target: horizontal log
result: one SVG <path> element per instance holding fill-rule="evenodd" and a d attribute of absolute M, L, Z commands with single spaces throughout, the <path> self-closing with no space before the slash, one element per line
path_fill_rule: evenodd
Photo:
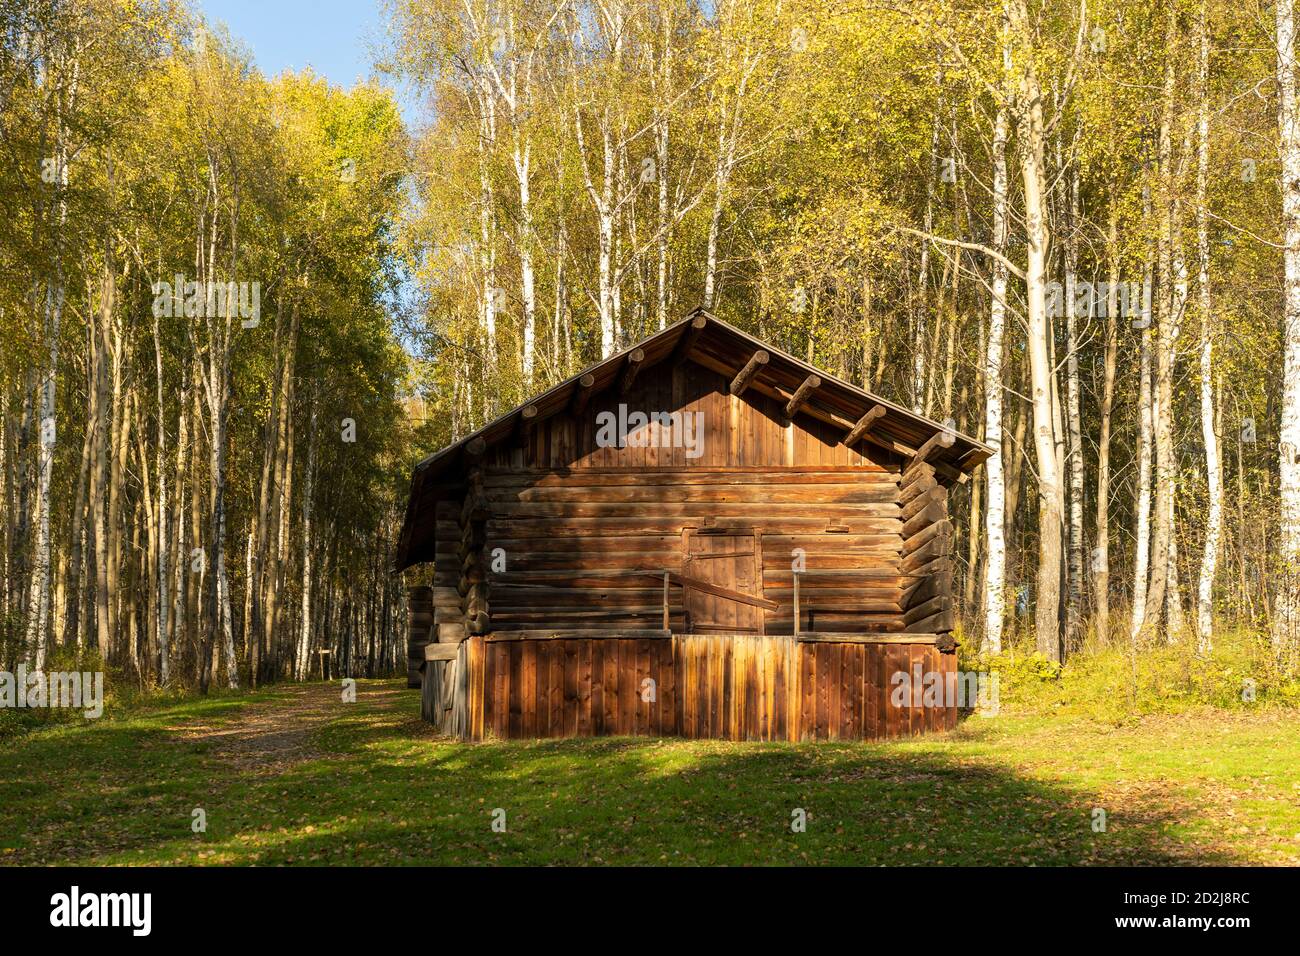
<path fill-rule="evenodd" d="M 947 502 L 947 489 L 937 485 L 919 494 L 910 500 L 902 504 L 901 511 L 901 517 L 905 523 L 917 513 L 936 501 Z"/>
<path fill-rule="evenodd" d="M 460 648 L 459 644 L 443 643 L 425 645 L 424 651 L 424 661 L 448 661 L 457 659 Z"/>
<path fill-rule="evenodd" d="M 807 595 L 807 600 L 804 600 L 805 594 L 801 593 L 800 612 L 805 617 L 810 613 L 851 614 L 855 613 L 901 615 L 902 611 L 896 599 L 884 599 L 874 600 L 844 597 L 837 598 L 824 598 Z"/>
<path fill-rule="evenodd" d="M 494 606 L 492 616 L 493 625 L 499 627 L 501 623 L 508 621 L 519 622 L 525 621 L 542 622 L 556 619 L 605 620 L 623 617 L 641 617 L 662 614 L 662 601 L 656 604 L 633 605 L 629 604 L 612 607 L 581 606 L 559 609 L 539 609 L 531 605 L 515 607 Z M 673 608 L 674 614 L 680 616 L 681 606 L 679 601 Z"/>
<path fill-rule="evenodd" d="M 619 611 L 617 605 L 629 603 L 639 606 L 651 606 L 656 600 L 662 606 L 662 587 L 629 587 L 581 588 L 571 588 L 541 586 L 534 588 L 513 586 L 494 589 L 492 597 L 492 611 L 494 615 L 516 611 L 547 610 L 563 613 L 568 608 L 601 606 L 609 603 L 615 613 Z M 681 606 L 679 592 L 671 597 L 670 604 Z"/>
<path fill-rule="evenodd" d="M 910 573 L 928 564 L 935 559 L 946 557 L 951 554 L 951 544 L 952 540 L 950 536 L 938 536 L 933 538 L 917 550 L 904 556 L 901 560 L 899 566 L 901 572 Z"/>
<path fill-rule="evenodd" d="M 886 548 L 877 546 L 821 552 L 809 550 L 805 552 L 804 567 L 800 574 L 809 580 L 826 580 L 837 577 L 852 579 L 892 579 L 900 577 L 897 568 L 897 545 Z M 764 575 L 781 574 L 788 576 L 793 573 L 788 553 L 764 553 Z"/>
<path fill-rule="evenodd" d="M 826 605 L 842 602 L 858 605 L 871 603 L 898 606 L 902 596 L 902 589 L 898 587 L 857 587 L 859 588 L 811 585 L 801 579 L 800 586 L 801 606 L 805 608 L 814 605 Z M 793 599 L 793 589 L 789 587 L 768 587 L 765 581 L 764 594 L 782 602 Z"/>
<path fill-rule="evenodd" d="M 934 500 L 926 507 L 913 514 L 910 519 L 903 521 L 902 534 L 905 539 L 909 539 L 931 526 L 947 518 L 947 511 L 946 502 Z"/>
<path fill-rule="evenodd" d="M 945 519 L 936 522 L 923 529 L 910 537 L 906 538 L 903 544 L 903 553 L 910 555 L 935 538 L 951 536 L 952 532 L 951 522 Z"/>
<path fill-rule="evenodd" d="M 761 503 L 716 501 L 594 502 L 522 502 L 497 504 L 492 511 L 492 518 L 496 521 L 530 518 L 578 519 L 637 518 L 652 509 L 656 516 L 679 516 L 703 519 L 713 517 L 757 520 L 761 517 L 777 523 L 785 517 L 808 516 L 813 508 L 824 526 L 827 519 L 874 518 L 898 518 L 902 512 L 894 501 L 830 503 L 811 499 L 803 502 L 769 502 Z"/>
<path fill-rule="evenodd" d="M 902 631 L 901 615 L 896 610 L 887 612 L 844 611 L 840 612 L 827 611 L 818 613 L 819 630 L 830 630 L 822 625 L 824 618 L 826 623 L 835 623 L 841 620 L 845 625 L 841 630 L 849 632 L 860 632 L 866 628 L 873 631 Z M 788 633 L 792 628 L 793 620 L 791 616 L 776 615 L 764 617 L 767 633 L 772 634 Z"/>
<path fill-rule="evenodd" d="M 608 503 L 621 504 L 636 502 L 652 503 L 717 502 L 756 505 L 767 503 L 785 503 L 806 504 L 810 502 L 834 504 L 881 503 L 897 504 L 898 488 L 892 481 L 873 481 L 812 484 L 682 484 L 676 483 L 606 486 L 555 486 L 496 488 L 489 493 L 488 501 L 494 511 L 518 503 Z"/>
<path fill-rule="evenodd" d="M 465 623 L 447 623 L 438 625 L 437 634 L 437 643 L 459 643 L 465 640 L 467 636 L 467 628 Z"/>
<path fill-rule="evenodd" d="M 671 630 L 655 629 L 566 629 L 562 630 L 546 629 L 522 629 L 520 630 L 500 630 L 492 632 L 485 637 L 486 643 L 504 643 L 514 641 L 537 640 L 566 640 L 579 639 L 602 640 L 632 640 L 667 639 L 672 637 Z"/>
<path fill-rule="evenodd" d="M 905 612 L 903 616 L 904 625 L 910 625 L 929 618 L 942 612 L 951 610 L 953 606 L 953 600 L 949 595 L 940 594 Z"/>
<path fill-rule="evenodd" d="M 915 462 L 905 467 L 900 476 L 899 483 L 900 489 L 905 489 L 914 484 L 919 484 L 925 487 L 929 487 L 931 483 L 935 482 L 935 469 L 933 465 L 927 462 Z"/>
<path fill-rule="evenodd" d="M 941 575 L 945 573 L 952 574 L 953 566 L 951 558 L 945 554 L 918 566 L 909 572 L 911 576 L 920 579 Z"/>
<path fill-rule="evenodd" d="M 946 633 L 952 631 L 955 623 L 953 610 L 945 610 L 905 627 L 910 631 L 923 632 Z"/>
<path fill-rule="evenodd" d="M 932 645 L 938 643 L 940 637 L 936 634 L 914 633 L 864 633 L 860 634 L 848 632 L 811 632 L 803 631 L 795 639 L 800 643 L 889 644 L 905 644 Z"/>
<path fill-rule="evenodd" d="M 953 591 L 953 575 L 951 571 L 928 575 L 918 579 L 904 591 L 900 604 L 907 611 L 937 595 L 951 595 Z"/>
<path fill-rule="evenodd" d="M 524 535 L 501 533 L 492 535 L 492 548 L 501 547 L 506 549 L 508 562 L 512 553 L 522 556 L 546 554 L 561 555 L 576 552 L 596 554 L 662 550 L 669 549 L 680 555 L 681 535 L 678 531 L 664 533 L 591 535 L 578 537 L 560 538 L 548 534 Z"/>
<path fill-rule="evenodd" d="M 898 500 L 901 509 L 905 510 L 919 497 L 929 494 L 943 486 L 933 483 L 921 483 L 917 482 L 900 488 Z"/>
<path fill-rule="evenodd" d="M 648 535 L 678 534 L 685 527 L 701 527 L 705 516 L 671 516 L 558 518 L 524 517 L 493 519 L 488 526 L 488 533 L 494 547 L 499 545 L 498 538 L 561 537 L 615 538 Z M 898 517 L 871 517 L 853 517 L 842 519 L 849 529 L 849 534 L 897 533 L 900 529 Z M 710 528 L 715 533 L 751 534 L 756 525 L 773 525 L 776 519 L 753 515 L 749 517 L 720 517 Z M 779 519 L 779 529 L 788 534 L 820 535 L 825 533 L 826 519 L 788 516 Z"/>
<path fill-rule="evenodd" d="M 703 465 L 679 468 L 592 467 L 513 469 L 490 472 L 484 479 L 484 489 L 514 487 L 581 486 L 608 487 L 612 486 L 677 483 L 682 484 L 771 484 L 842 483 L 864 479 L 887 480 L 897 484 L 897 473 L 879 464 L 869 463 L 863 465 L 725 466 Z"/>

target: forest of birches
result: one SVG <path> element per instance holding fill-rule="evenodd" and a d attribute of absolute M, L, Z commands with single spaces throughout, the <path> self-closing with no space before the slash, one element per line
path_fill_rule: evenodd
<path fill-rule="evenodd" d="M 404 669 L 407 586 L 427 582 L 427 569 L 391 573 L 412 464 L 538 392 L 701 307 L 795 355 L 1001 450 L 954 494 L 959 632 L 965 647 L 1065 661 L 1105 648 L 1183 647 L 1204 657 L 1222 641 L 1251 641 L 1284 668 L 1297 666 L 1300 538 L 1300 122 L 1297 115 L 1294 0 L 389 0 L 382 33 L 366 40 L 374 76 L 345 89 L 308 70 L 265 76 L 241 42 L 185 0 L 0 0 L 0 669 L 99 663 L 126 686 L 232 687 L 332 673 L 375 677 Z"/>

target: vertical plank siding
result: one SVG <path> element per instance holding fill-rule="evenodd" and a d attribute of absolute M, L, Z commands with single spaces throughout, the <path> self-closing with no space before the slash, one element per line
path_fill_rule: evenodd
<path fill-rule="evenodd" d="M 947 700 L 928 707 L 919 692 L 896 707 L 896 672 L 935 673 L 946 687 L 956 673 L 956 655 L 940 652 L 934 644 L 799 642 L 792 637 L 739 634 L 705 634 L 656 639 L 630 639 L 610 637 L 516 640 L 472 636 L 463 644 L 466 695 L 455 735 L 472 740 L 630 735 L 670 736 L 741 741 L 854 740 L 906 736 L 956 727 L 959 709 Z"/>

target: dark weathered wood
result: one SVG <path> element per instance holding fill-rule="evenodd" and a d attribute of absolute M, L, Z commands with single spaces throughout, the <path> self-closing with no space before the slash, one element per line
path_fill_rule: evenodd
<path fill-rule="evenodd" d="M 914 628 L 916 632 L 951 632 L 955 624 L 954 615 L 952 609 L 947 609 L 906 626 L 909 631 Z"/>
<path fill-rule="evenodd" d="M 531 425 L 538 419 L 538 406 L 530 404 L 525 406 L 521 409 L 516 421 L 516 431 L 522 435 L 527 429 Z"/>
<path fill-rule="evenodd" d="M 640 348 L 635 348 L 627 353 L 625 364 L 621 374 L 619 388 L 620 394 L 627 394 L 632 388 L 645 362 L 645 352 Z"/>
<path fill-rule="evenodd" d="M 758 350 L 752 355 L 744 366 L 735 376 L 728 387 L 731 395 L 738 396 L 742 395 L 765 365 L 770 361 L 770 354 L 765 350 Z"/>
<path fill-rule="evenodd" d="M 928 574 L 919 578 L 908 588 L 904 591 L 899 604 L 905 610 L 909 610 L 919 604 L 939 595 L 951 594 L 953 590 L 953 576 L 950 570 Z"/>
<path fill-rule="evenodd" d="M 950 446 L 953 441 L 953 434 L 945 429 L 932 435 L 916 452 L 912 459 L 913 464 L 926 462 L 938 449 Z"/>
<path fill-rule="evenodd" d="M 900 515 L 903 521 L 907 522 L 918 512 L 928 507 L 934 503 L 945 503 L 947 499 L 947 490 L 939 486 L 934 486 L 913 497 L 908 501 L 902 504 Z"/>
<path fill-rule="evenodd" d="M 810 374 L 801 383 L 785 406 L 784 414 L 787 419 L 792 419 L 812 396 L 813 392 L 821 386 L 821 377 L 815 374 Z"/>
<path fill-rule="evenodd" d="M 952 533 L 951 521 L 943 519 L 930 524 L 907 539 L 903 542 L 903 554 L 912 554 L 921 548 L 931 540 L 940 537 L 950 537 Z"/>
<path fill-rule="evenodd" d="M 582 417 L 594 393 L 595 376 L 590 373 L 585 373 L 577 380 L 570 402 L 570 414 L 577 419 Z"/>
<path fill-rule="evenodd" d="M 671 637 L 671 632 L 667 629 L 634 629 L 586 631 L 573 629 L 560 630 L 550 629 L 530 629 L 497 631 L 485 636 L 484 640 L 489 643 L 499 643 L 513 641 L 557 640 L 576 639 L 607 640 L 632 639 L 666 639 Z"/>
<path fill-rule="evenodd" d="M 935 433 L 902 429 L 884 401 L 868 406 L 835 396 L 836 383 L 803 367 L 796 376 L 761 361 L 755 349 L 720 351 L 708 336 L 710 320 L 698 315 L 674 342 L 628 354 L 526 404 L 483 431 L 484 446 L 437 480 L 442 499 L 417 533 L 435 535 L 435 545 L 418 551 L 435 559 L 430 600 L 411 603 L 411 625 L 429 628 L 435 650 L 408 642 L 408 666 L 424 667 L 422 707 L 440 728 L 473 738 L 665 733 L 732 739 L 853 739 L 939 727 L 949 718 L 908 706 L 890 719 L 882 703 L 889 693 L 886 655 L 900 649 L 902 661 L 950 662 L 953 576 L 944 461 L 924 444 Z M 622 448 L 595 445 L 592 410 L 617 409 L 624 395 L 630 410 L 680 413 L 701 428 L 692 456 L 678 434 L 683 418 L 656 420 Z M 642 689 L 652 679 L 659 700 L 643 700 Z M 507 556 L 504 569 L 491 563 L 497 548 Z"/>
<path fill-rule="evenodd" d="M 928 506 L 921 510 L 916 512 L 909 518 L 904 521 L 902 528 L 902 535 L 905 539 L 909 539 L 928 528 L 946 519 L 947 515 L 947 508 L 945 502 L 938 500 L 931 500 Z"/>
<path fill-rule="evenodd" d="M 779 610 L 781 606 L 776 602 L 747 593 L 723 587 L 703 580 L 697 577 L 684 575 L 676 572 L 668 572 L 667 575 L 671 583 L 681 586 L 685 586 L 736 602 L 774 611 Z M 657 575 L 659 571 L 645 571 L 646 574 Z"/>
<path fill-rule="evenodd" d="M 866 437 L 876 421 L 883 417 L 886 413 L 886 409 L 880 405 L 876 405 L 859 418 L 842 440 L 843 445 L 851 446 Z"/>
<path fill-rule="evenodd" d="M 696 315 L 687 324 L 682 335 L 674 349 L 671 359 L 670 364 L 676 366 L 687 360 L 708 324 L 708 318 L 703 315 Z"/>
<path fill-rule="evenodd" d="M 840 643 L 857 644 L 928 644 L 935 643 L 940 639 L 938 634 L 910 633 L 880 633 L 858 634 L 843 632 L 823 632 L 803 631 L 796 636 L 796 640 L 800 642 Z"/>
<path fill-rule="evenodd" d="M 934 559 L 948 556 L 951 552 L 951 536 L 940 535 L 932 538 L 915 551 L 905 554 L 899 565 L 901 571 L 905 573 L 911 572 L 926 565 Z"/>
<path fill-rule="evenodd" d="M 460 643 L 438 643 L 425 645 L 423 652 L 425 661 L 450 661 L 458 659 Z"/>
<path fill-rule="evenodd" d="M 903 616 L 903 623 L 909 626 L 917 622 L 931 617 L 943 611 L 951 610 L 953 606 L 953 600 L 949 595 L 940 594 L 920 604 L 905 612 Z"/>

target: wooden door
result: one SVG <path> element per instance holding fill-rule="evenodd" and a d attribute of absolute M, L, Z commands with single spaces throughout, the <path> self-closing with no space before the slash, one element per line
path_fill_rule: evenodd
<path fill-rule="evenodd" d="M 761 597 L 761 561 L 754 533 L 703 534 L 697 532 L 686 536 L 683 574 L 689 577 L 730 590 Z M 688 587 L 685 599 L 689 630 L 693 632 L 735 632 L 762 633 L 762 608 Z"/>

